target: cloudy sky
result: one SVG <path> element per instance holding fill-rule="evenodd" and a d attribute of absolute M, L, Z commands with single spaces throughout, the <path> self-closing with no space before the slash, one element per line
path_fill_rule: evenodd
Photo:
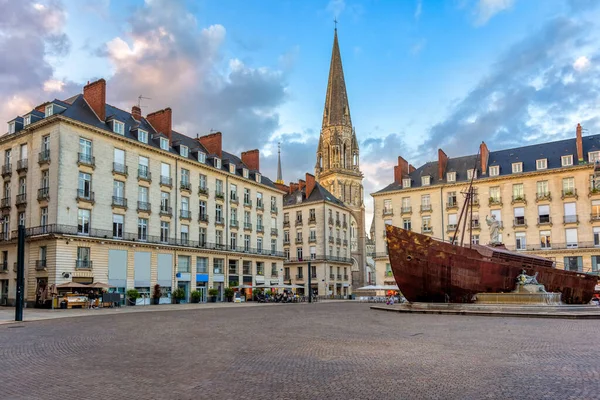
<path fill-rule="evenodd" d="M 0 116 L 5 122 L 48 99 L 71 97 L 88 81 L 104 77 L 108 84 L 108 102 L 128 110 L 143 94 L 143 114 L 168 106 L 173 108 L 175 129 L 192 136 L 219 129 L 224 135 L 224 148 L 235 153 L 259 147 L 263 172 L 275 177 L 277 142 L 281 141 L 284 177 L 286 183 L 314 170 L 316 145 L 319 135 L 333 35 L 333 19 L 337 17 L 340 43 L 353 120 L 360 144 L 365 193 L 370 193 L 391 183 L 396 156 L 401 155 L 415 165 L 435 158 L 438 146 L 451 156 L 475 153 L 482 139 L 492 150 L 573 136 L 577 122 L 581 122 L 588 134 L 599 133 L 599 64 L 600 2 L 593 0 L 323 0 L 198 1 L 170 0 L 20 0 L 0 0 L 0 102 Z M 366 195 L 367 221 L 371 219 L 372 199 Z"/>

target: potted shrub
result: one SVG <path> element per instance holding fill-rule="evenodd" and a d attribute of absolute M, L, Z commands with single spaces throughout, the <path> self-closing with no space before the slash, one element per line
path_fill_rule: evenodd
<path fill-rule="evenodd" d="M 161 288 L 159 284 L 155 284 L 153 291 L 153 304 L 158 305 L 162 296 L 162 293 Z"/>
<path fill-rule="evenodd" d="M 178 288 L 173 291 L 173 297 L 175 300 L 175 304 L 180 304 L 181 302 L 181 300 L 185 299 L 185 290 L 182 289 L 184 288 Z"/>
<path fill-rule="evenodd" d="M 217 297 L 219 293 L 218 289 L 212 288 L 208 290 L 209 300 L 209 302 L 213 302 L 214 304 L 217 300 Z"/>
<path fill-rule="evenodd" d="M 126 294 L 127 300 L 128 298 L 127 305 L 133 306 L 136 305 L 136 300 L 141 297 L 137 289 L 130 289 L 128 290 L 127 290 Z"/>
<path fill-rule="evenodd" d="M 229 287 L 226 287 L 224 291 L 224 295 L 228 302 L 231 302 L 233 298 L 234 294 L 235 293 L 233 289 Z"/>
<path fill-rule="evenodd" d="M 191 302 L 194 303 L 200 303 L 200 302 L 202 298 L 202 293 L 198 290 L 197 290 L 191 293 Z"/>

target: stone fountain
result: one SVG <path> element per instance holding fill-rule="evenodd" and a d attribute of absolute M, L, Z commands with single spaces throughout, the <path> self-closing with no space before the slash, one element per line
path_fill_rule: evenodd
<path fill-rule="evenodd" d="M 521 274 L 516 277 L 516 286 L 514 291 L 509 293 L 477 293 L 475 304 L 511 304 L 534 305 L 561 305 L 561 293 L 552 293 L 546 292 L 545 287 L 537 281 L 537 271 L 533 277 L 528 275 L 524 269 Z"/>

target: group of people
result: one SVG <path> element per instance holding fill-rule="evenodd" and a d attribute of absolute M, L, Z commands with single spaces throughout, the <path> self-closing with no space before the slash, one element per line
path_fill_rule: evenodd
<path fill-rule="evenodd" d="M 256 300 L 259 302 L 267 302 L 286 303 L 297 302 L 303 300 L 303 297 L 288 291 L 283 291 L 283 293 L 277 293 L 273 294 L 269 292 L 260 292 L 256 294 Z"/>

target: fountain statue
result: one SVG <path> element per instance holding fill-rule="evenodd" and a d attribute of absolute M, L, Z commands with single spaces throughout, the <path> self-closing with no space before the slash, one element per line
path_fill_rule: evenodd
<path fill-rule="evenodd" d="M 487 224 L 490 228 L 490 244 L 499 244 L 499 234 L 500 222 L 496 220 L 496 218 L 494 214 L 490 219 L 486 214 L 486 220 Z"/>
<path fill-rule="evenodd" d="M 481 304 L 498 304 L 529 305 L 561 305 L 561 293 L 555 293 L 547 292 L 544 285 L 539 283 L 537 279 L 538 271 L 532 276 L 527 274 L 525 269 L 516 277 L 516 287 L 511 293 L 480 293 L 476 294 L 476 303 Z"/>
<path fill-rule="evenodd" d="M 516 281 L 517 285 L 513 293 L 546 293 L 545 286 L 540 284 L 537 280 L 538 272 L 536 272 L 534 276 L 530 276 L 526 274 L 526 270 L 522 270 L 521 274 L 517 276 Z"/>

